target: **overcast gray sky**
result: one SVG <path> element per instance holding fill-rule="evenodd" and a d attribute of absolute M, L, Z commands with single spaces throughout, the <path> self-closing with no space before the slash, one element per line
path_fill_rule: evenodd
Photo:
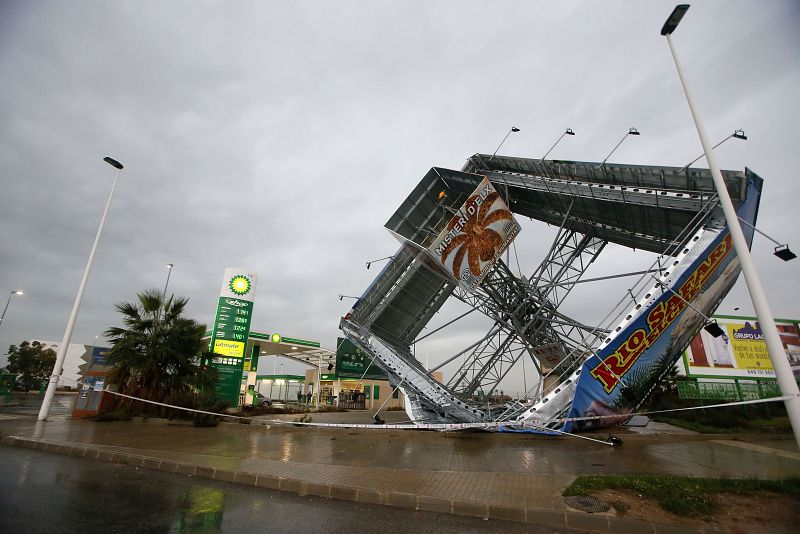
<path fill-rule="evenodd" d="M 0 330 L 0 349 L 30 338 L 61 340 L 114 173 L 101 159 L 110 155 L 125 164 L 72 341 L 89 344 L 119 319 L 113 305 L 149 288 L 163 288 L 167 263 L 175 263 L 169 290 L 190 298 L 189 316 L 210 324 L 224 267 L 240 266 L 259 274 L 253 329 L 315 340 L 334 349 L 339 317 L 349 309 L 337 294 L 359 295 L 376 274 L 364 261 L 393 254 L 398 245 L 382 226 L 431 165 L 458 169 L 474 152 L 492 153 L 512 124 L 522 130 L 508 139 L 501 154 L 539 158 L 567 126 L 578 134 L 562 142 L 550 157 L 600 162 L 631 125 L 643 134 L 626 140 L 610 161 L 638 164 L 683 165 L 702 152 L 661 27 L 676 2 L 451 1 L 145 2 L 126 1 L 27 2 L 6 0 L 0 3 L 0 291 L 23 288 L 27 294 L 14 298 Z M 751 168 L 765 179 L 758 227 L 782 241 L 796 239 L 800 183 L 795 173 L 800 134 L 800 5 L 793 1 L 696 1 L 673 37 L 712 142 L 742 127 L 750 140 L 730 140 L 716 151 L 723 169 Z M 755 260 L 776 317 L 800 318 L 799 260 L 786 264 L 771 255 L 773 244 L 758 236 L 754 246 Z M 627 286 L 621 281 L 613 291 L 587 288 L 567 306 L 587 322 L 600 319 Z M 432 365 L 478 338 L 479 322 L 452 329 L 422 350 Z M 516 244 L 525 271 L 530 272 L 545 252 L 550 229 L 527 222 Z M 587 277 L 638 268 L 642 256 L 610 246 Z M 718 312 L 753 312 L 741 279 Z"/>

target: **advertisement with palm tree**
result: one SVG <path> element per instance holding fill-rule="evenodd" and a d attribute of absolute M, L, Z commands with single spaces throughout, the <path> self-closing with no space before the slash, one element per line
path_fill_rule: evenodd
<path fill-rule="evenodd" d="M 466 290 L 473 291 L 481 282 L 491 268 L 517 235 L 521 228 L 509 210 L 507 204 L 485 176 L 477 189 L 472 193 L 432 244 L 430 249 L 449 274 Z"/>

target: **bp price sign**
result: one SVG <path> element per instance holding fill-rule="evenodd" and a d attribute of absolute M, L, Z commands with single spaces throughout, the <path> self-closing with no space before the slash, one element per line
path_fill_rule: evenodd
<path fill-rule="evenodd" d="M 239 268 L 227 268 L 224 273 L 210 344 L 210 351 L 214 353 L 213 362 L 219 373 L 217 392 L 218 397 L 231 401 L 232 405 L 237 405 L 247 343 L 249 336 L 256 282 L 256 275 Z"/>

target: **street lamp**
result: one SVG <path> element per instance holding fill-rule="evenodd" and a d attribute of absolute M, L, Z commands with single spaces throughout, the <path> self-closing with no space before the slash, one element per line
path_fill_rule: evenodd
<path fill-rule="evenodd" d="M 166 299 L 167 288 L 169 283 L 171 272 L 174 266 L 172 263 L 171 263 L 166 264 L 166 265 L 168 269 L 168 274 L 166 280 L 166 282 L 163 294 L 165 301 Z"/>
<path fill-rule="evenodd" d="M 499 150 L 507 139 L 511 133 L 515 133 L 520 131 L 520 129 L 514 126 L 513 125 L 492 155 L 489 159 L 490 160 L 494 157 Z"/>
<path fill-rule="evenodd" d="M 689 5 L 683 4 L 675 8 L 660 31 L 666 38 L 704 151 L 718 196 L 734 246 L 768 350 L 782 395 L 786 397 L 785 404 L 797 444 L 800 446 L 800 391 L 787 358 L 768 303 L 733 205 L 706 132 L 694 103 L 671 39 L 671 35 L 688 9 Z"/>
<path fill-rule="evenodd" d="M 366 264 L 366 269 L 369 270 L 372 263 L 374 263 L 385 260 L 394 258 L 394 256 L 392 255 L 386 257 L 374 260 L 367 261 Z"/>
<path fill-rule="evenodd" d="M 715 338 L 717 338 L 724 334 L 724 332 L 715 319 L 713 320 L 704 314 L 678 293 L 668 286 L 665 283 L 651 275 L 651 277 L 662 289 L 670 292 L 690 308 L 705 319 L 703 329 Z"/>
<path fill-rule="evenodd" d="M 50 408 L 62 370 L 64 362 L 74 328 L 80 306 L 101 236 L 113 197 L 123 166 L 120 162 L 110 157 L 106 157 L 102 160 L 118 170 L 106 203 L 95 238 L 71 312 L 62 341 L 59 347 L 56 360 L 38 416 L 38 421 L 45 421 L 49 413 Z"/>
<path fill-rule="evenodd" d="M 741 129 L 738 129 L 718 143 L 712 147 L 712 150 L 717 148 L 730 138 L 735 138 L 743 140 L 747 140 L 747 137 Z M 683 171 L 700 159 L 706 155 L 702 154 L 696 158 L 682 168 L 675 172 L 677 174 Z"/>
<path fill-rule="evenodd" d="M 544 155 L 539 162 L 543 162 L 546 157 L 555 147 L 566 135 L 574 136 L 575 135 L 574 131 L 570 128 L 567 128 L 566 130 L 558 139 L 552 146 Z"/>
<path fill-rule="evenodd" d="M 339 294 L 339 300 L 342 301 L 344 297 L 345 298 L 349 298 L 357 300 L 359 299 L 359 297 L 351 296 L 347 295 Z"/>
<path fill-rule="evenodd" d="M 743 219 L 737 217 L 739 221 L 765 237 L 777 245 L 774 250 L 773 254 L 784 261 L 789 261 L 798 257 L 789 248 L 788 244 L 782 243 L 779 242 Z"/>
<path fill-rule="evenodd" d="M 2 322 L 5 316 L 7 310 L 9 306 L 11 300 L 14 295 L 23 295 L 24 291 L 20 289 L 15 289 L 17 290 L 11 290 L 8 299 L 6 303 L 2 314 L 0 317 L 0 324 L 2 324 Z"/>
<path fill-rule="evenodd" d="M 629 135 L 633 135 L 637 136 L 641 135 L 637 128 L 631 127 L 627 133 L 623 137 L 601 163 L 597 168 L 603 167 L 606 162 L 610 157 Z"/>

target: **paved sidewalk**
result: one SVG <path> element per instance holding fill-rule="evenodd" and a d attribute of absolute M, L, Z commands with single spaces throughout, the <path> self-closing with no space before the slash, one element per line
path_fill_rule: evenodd
<path fill-rule="evenodd" d="M 261 419 L 264 426 L 224 423 L 214 428 L 199 428 L 157 419 L 135 422 L 100 423 L 62 418 L 42 424 L 29 417 L 0 417 L 2 443 L 192 475 L 338 499 L 603 532 L 694 532 L 678 525 L 662 525 L 619 518 L 612 513 L 590 514 L 565 507 L 561 493 L 576 476 L 586 474 L 665 474 L 741 478 L 747 477 L 776 478 L 800 475 L 800 454 L 792 440 L 755 436 L 708 436 L 682 433 L 638 434 L 623 430 L 624 446 L 612 447 L 573 437 L 548 437 L 525 434 L 449 433 L 392 430 L 326 429 L 270 424 Z M 319 419 L 336 419 L 336 414 L 327 414 Z"/>

